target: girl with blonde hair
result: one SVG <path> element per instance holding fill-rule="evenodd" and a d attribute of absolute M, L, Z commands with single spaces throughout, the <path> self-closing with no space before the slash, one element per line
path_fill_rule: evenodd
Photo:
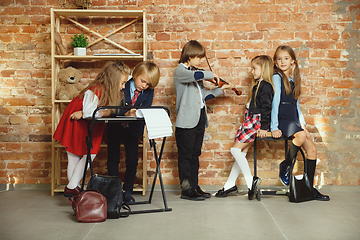
<path fill-rule="evenodd" d="M 247 105 L 243 123 L 236 133 L 234 146 L 229 150 L 235 159 L 234 163 L 227 181 L 222 189 L 221 189 L 214 195 L 217 197 L 225 197 L 230 194 L 234 194 L 238 192 L 237 186 L 235 184 L 240 172 L 243 173 L 248 189 L 248 199 L 252 200 L 257 192 L 257 189 L 261 182 L 259 177 L 252 176 L 246 155 L 251 143 L 255 140 L 256 134 L 261 138 L 266 137 L 270 122 L 271 107 L 274 91 L 272 80 L 273 70 L 273 63 L 271 57 L 265 55 L 261 55 L 251 59 L 251 72 L 253 76 L 253 83 L 250 89 L 247 101 Z"/>

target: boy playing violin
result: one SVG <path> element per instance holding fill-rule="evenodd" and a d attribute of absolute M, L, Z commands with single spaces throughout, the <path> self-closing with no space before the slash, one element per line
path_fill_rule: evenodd
<path fill-rule="evenodd" d="M 207 90 L 203 85 L 203 80 L 208 80 L 218 86 L 219 80 L 217 75 L 212 72 L 208 71 L 197 70 L 193 71 L 192 68 L 200 65 L 202 60 L 205 56 L 205 48 L 197 41 L 191 40 L 183 47 L 179 63 L 174 72 L 174 81 L 176 96 L 176 106 L 177 116 L 175 126 L 176 127 L 175 134 L 178 151 L 178 164 L 179 176 L 181 187 L 181 198 L 191 200 L 204 200 L 211 197 L 210 193 L 204 192 L 198 184 L 199 158 L 201 151 L 205 129 L 209 125 L 206 112 L 206 106 L 205 101 L 216 97 L 224 93 L 222 88 L 218 87 L 212 90 Z"/>

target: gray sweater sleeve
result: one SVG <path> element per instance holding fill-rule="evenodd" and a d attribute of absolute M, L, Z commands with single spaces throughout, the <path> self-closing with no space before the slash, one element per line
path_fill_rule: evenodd
<path fill-rule="evenodd" d="M 189 70 L 183 67 L 180 66 L 176 68 L 174 74 L 174 79 L 180 83 L 189 83 L 191 82 L 203 80 L 212 79 L 214 78 L 214 74 L 212 72 L 208 71 L 197 71 Z"/>

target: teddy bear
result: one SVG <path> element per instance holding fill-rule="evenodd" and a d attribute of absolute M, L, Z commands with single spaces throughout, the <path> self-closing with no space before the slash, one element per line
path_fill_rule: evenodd
<path fill-rule="evenodd" d="M 58 84 L 56 88 L 56 99 L 61 100 L 71 100 L 79 94 L 85 87 L 80 83 L 80 79 L 81 79 L 83 75 L 81 71 L 76 69 L 72 67 L 68 67 L 64 69 L 59 70 L 58 77 L 59 80 Z"/>
<path fill-rule="evenodd" d="M 62 43 L 62 39 L 59 32 L 55 31 L 54 36 L 56 46 L 59 48 L 61 55 L 67 55 L 67 51 Z"/>

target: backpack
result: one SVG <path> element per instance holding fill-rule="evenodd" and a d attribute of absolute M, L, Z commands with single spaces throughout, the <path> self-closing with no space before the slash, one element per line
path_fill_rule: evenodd
<path fill-rule="evenodd" d="M 102 195 L 106 197 L 107 201 L 107 218 L 111 219 L 115 219 L 121 217 L 128 217 L 131 211 L 129 206 L 123 203 L 122 185 L 121 178 L 114 176 L 106 176 L 95 174 L 90 179 L 88 184 L 87 189 L 95 189 L 99 191 Z M 120 213 L 121 208 L 128 211 L 126 212 Z"/>
<path fill-rule="evenodd" d="M 75 213 L 74 214 L 79 222 L 89 223 L 106 221 L 107 215 L 107 200 L 99 191 L 95 190 L 86 190 L 73 197 L 70 197 L 69 200 Z"/>

